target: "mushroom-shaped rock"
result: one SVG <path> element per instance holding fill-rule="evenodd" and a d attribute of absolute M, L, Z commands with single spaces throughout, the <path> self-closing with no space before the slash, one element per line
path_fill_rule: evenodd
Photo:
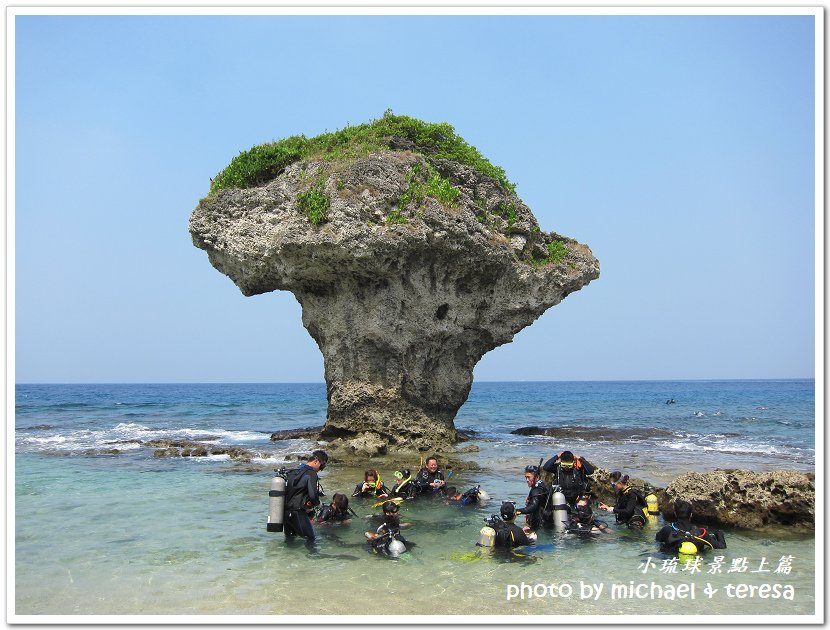
<path fill-rule="evenodd" d="M 599 265 L 588 247 L 567 237 L 541 231 L 534 216 L 506 182 L 474 160 L 448 159 L 441 143 L 453 129 L 442 124 L 443 134 L 432 144 L 416 134 L 383 137 L 380 147 L 358 151 L 296 152 L 293 157 L 242 185 L 215 186 L 193 211 L 189 226 L 194 245 L 205 250 L 214 268 L 229 276 L 246 296 L 278 290 L 290 290 L 302 306 L 303 323 L 323 353 L 329 410 L 322 437 L 368 440 L 367 433 L 379 436 L 395 450 L 432 448 L 455 441 L 454 417 L 470 392 L 474 366 L 487 351 L 508 342 L 546 310 L 599 276 Z M 415 120 L 387 115 L 380 122 Z M 214 181 L 229 179 L 224 171 Z"/>

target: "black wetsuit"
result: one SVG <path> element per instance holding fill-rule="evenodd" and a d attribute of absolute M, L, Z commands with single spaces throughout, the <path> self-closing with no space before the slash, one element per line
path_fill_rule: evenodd
<path fill-rule="evenodd" d="M 496 533 L 493 546 L 497 548 L 510 548 L 532 544 L 532 542 L 528 537 L 522 528 L 514 523 L 501 522 L 496 524 L 494 528 Z"/>
<path fill-rule="evenodd" d="M 382 495 L 388 495 L 390 490 L 381 482 L 376 488 L 365 491 L 362 490 L 364 481 L 357 484 L 351 497 L 376 498 Z"/>
<path fill-rule="evenodd" d="M 560 487 L 568 504 L 573 506 L 579 496 L 588 493 L 590 489 L 590 483 L 587 476 L 593 473 L 595 468 L 591 463 L 577 456 L 574 466 L 566 467 L 561 466 L 558 455 L 548 460 L 541 468 L 551 474 L 551 485 Z"/>
<path fill-rule="evenodd" d="M 658 531 L 655 537 L 656 541 L 661 543 L 661 551 L 668 552 L 676 552 L 682 543 L 688 541 L 693 542 L 700 552 L 709 549 L 726 549 L 726 543 L 722 532 L 715 530 L 709 532 L 704 528 L 700 528 L 689 522 L 679 521 L 665 526 Z"/>
<path fill-rule="evenodd" d="M 332 504 L 323 506 L 320 511 L 316 520 L 318 523 L 327 522 L 342 522 L 349 519 L 350 515 L 348 509 L 341 510 Z"/>
<path fill-rule="evenodd" d="M 530 490 L 527 498 L 525 507 L 516 510 L 516 514 L 525 514 L 527 517 L 527 522 L 532 531 L 537 531 L 543 524 L 547 525 L 551 524 L 552 514 L 551 502 L 549 500 L 549 489 L 540 478 Z"/>
<path fill-rule="evenodd" d="M 630 527 L 642 527 L 645 523 L 646 519 L 642 507 L 646 507 L 646 503 L 638 491 L 630 487 L 626 487 L 625 489 L 617 493 L 616 504 L 614 508 L 614 512 L 617 523 L 622 523 L 626 524 Z"/>
<path fill-rule="evenodd" d="M 284 531 L 286 536 L 294 536 L 298 535 L 311 541 L 315 540 L 316 536 L 310 520 L 314 507 L 320 504 L 318 489 L 318 478 L 316 470 L 302 463 L 299 468 L 288 472 L 286 489 L 285 518 Z"/>
<path fill-rule="evenodd" d="M 393 485 L 389 495 L 391 497 L 402 497 L 405 499 L 410 499 L 415 497 L 418 493 L 418 488 L 412 480 L 409 480 L 401 485 Z"/>
<path fill-rule="evenodd" d="M 438 488 L 434 488 L 430 485 L 437 480 L 444 481 L 445 479 L 442 471 L 437 469 L 434 473 L 430 473 L 425 467 L 417 475 L 415 479 L 415 485 L 417 486 L 419 494 L 424 494 L 428 496 L 437 496 L 445 493 L 446 486 L 443 485 Z"/>

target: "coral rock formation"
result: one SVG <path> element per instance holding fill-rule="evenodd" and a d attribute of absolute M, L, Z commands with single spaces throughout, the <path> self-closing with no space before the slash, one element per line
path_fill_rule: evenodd
<path fill-rule="evenodd" d="M 469 394 L 475 365 L 487 351 L 506 343 L 548 309 L 599 276 L 599 265 L 588 247 L 566 237 L 541 231 L 531 211 L 496 179 L 455 161 L 429 158 L 409 150 L 401 140 L 398 150 L 384 150 L 360 157 L 338 160 L 303 160 L 292 163 L 271 180 L 249 188 L 227 188 L 210 193 L 193 212 L 189 225 L 194 245 L 205 250 L 213 266 L 231 278 L 246 296 L 278 290 L 290 290 L 302 306 L 302 322 L 323 352 L 329 407 L 323 438 L 359 439 L 358 450 L 380 454 L 385 448 L 426 450 L 456 440 L 453 418 Z M 316 194 L 316 205 L 307 201 Z"/>
<path fill-rule="evenodd" d="M 673 501 L 682 498 L 692 503 L 695 521 L 752 529 L 769 525 L 799 525 L 810 528 L 815 526 L 815 484 L 811 475 L 795 471 L 754 472 L 745 470 L 716 470 L 708 473 L 688 473 L 675 479 L 660 497 L 660 509 L 668 518 L 673 515 Z"/>

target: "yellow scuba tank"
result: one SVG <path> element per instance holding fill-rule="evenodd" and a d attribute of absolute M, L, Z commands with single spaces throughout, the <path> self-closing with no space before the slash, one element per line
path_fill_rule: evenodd
<path fill-rule="evenodd" d="M 690 541 L 683 541 L 678 550 L 678 556 L 683 557 L 689 556 L 693 557 L 697 555 L 698 550 L 696 545 Z"/>
<path fill-rule="evenodd" d="M 659 525 L 659 513 L 658 499 L 652 488 L 647 483 L 644 489 L 647 494 L 645 498 L 646 505 L 645 514 L 648 523 L 652 525 Z"/>

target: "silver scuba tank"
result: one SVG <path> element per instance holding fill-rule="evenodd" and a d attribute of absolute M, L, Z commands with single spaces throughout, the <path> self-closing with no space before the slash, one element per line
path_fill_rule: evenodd
<path fill-rule="evenodd" d="M 390 557 L 397 558 L 402 553 L 406 551 L 406 547 L 404 543 L 398 540 L 393 538 L 387 545 L 387 552 Z"/>
<path fill-rule="evenodd" d="M 266 530 L 269 532 L 279 532 L 283 531 L 286 482 L 284 475 L 284 469 L 277 471 L 271 481 L 269 493 L 269 510 Z"/>
<path fill-rule="evenodd" d="M 568 514 L 568 509 L 565 497 L 561 490 L 560 486 L 553 486 L 551 498 L 552 506 L 552 518 L 555 531 L 565 531 L 569 519 Z"/>

